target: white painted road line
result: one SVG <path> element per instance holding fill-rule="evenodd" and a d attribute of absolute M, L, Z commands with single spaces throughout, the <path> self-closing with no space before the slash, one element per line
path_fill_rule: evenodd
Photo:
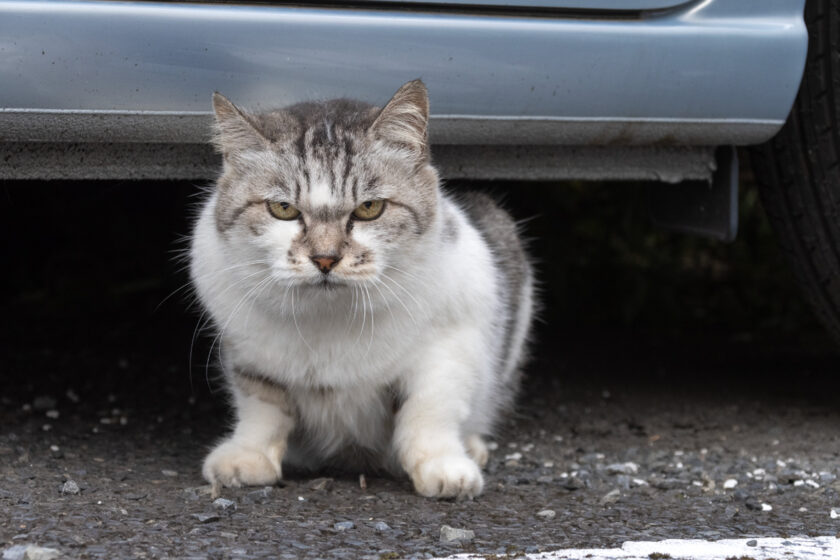
<path fill-rule="evenodd" d="M 649 560 L 659 558 L 669 558 L 675 560 L 723 560 L 733 557 L 737 558 L 746 557 L 756 560 L 786 560 L 840 560 L 840 538 L 827 537 L 763 538 L 731 539 L 715 541 L 670 539 L 656 542 L 652 541 L 625 542 L 621 548 L 605 549 L 565 549 L 549 552 L 527 554 L 516 558 L 526 560 Z M 437 560 L 477 560 L 487 557 L 479 554 L 460 554 Z M 486 555 L 493 559 L 499 556 Z"/>

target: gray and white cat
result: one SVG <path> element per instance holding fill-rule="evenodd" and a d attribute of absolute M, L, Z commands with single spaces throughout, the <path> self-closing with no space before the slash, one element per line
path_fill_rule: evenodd
<path fill-rule="evenodd" d="M 191 275 L 199 297 L 220 332 L 223 367 L 237 415 L 234 431 L 206 457 L 202 472 L 213 487 L 272 484 L 282 477 L 281 463 L 312 469 L 329 464 L 350 468 L 378 468 L 407 473 L 422 496 L 470 498 L 481 493 L 488 451 L 482 436 L 490 434 L 501 412 L 512 403 L 532 312 L 533 275 L 514 222 L 486 196 L 472 195 L 458 201 L 443 192 L 429 156 L 427 90 L 419 79 L 402 86 L 383 109 L 350 100 L 304 103 L 262 114 L 245 113 L 220 94 L 214 94 L 215 144 L 224 156 L 224 168 L 196 223 L 191 250 Z"/>

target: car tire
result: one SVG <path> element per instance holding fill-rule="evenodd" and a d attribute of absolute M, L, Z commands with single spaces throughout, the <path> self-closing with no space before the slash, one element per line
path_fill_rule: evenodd
<path fill-rule="evenodd" d="M 805 14 L 809 37 L 809 45 L 805 70 L 796 101 L 782 130 L 771 141 L 752 149 L 750 155 L 764 206 L 782 247 L 792 262 L 796 276 L 808 300 L 822 322 L 840 343 L 840 0 L 807 0 Z"/>

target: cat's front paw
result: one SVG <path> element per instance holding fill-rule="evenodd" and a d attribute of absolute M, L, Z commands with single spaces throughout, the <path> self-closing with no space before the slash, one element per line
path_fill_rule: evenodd
<path fill-rule="evenodd" d="M 474 434 L 466 438 L 466 446 L 467 452 L 472 459 L 477 463 L 480 468 L 484 468 L 488 462 L 489 456 L 489 450 L 487 445 L 481 436 Z"/>
<path fill-rule="evenodd" d="M 220 486 L 233 487 L 239 487 L 245 485 L 272 485 L 282 478 L 281 462 L 285 449 L 284 445 L 274 444 L 261 449 L 240 444 L 233 440 L 228 440 L 217 446 L 206 458 L 203 465 L 202 473 L 204 477 L 213 487 L 213 493 L 218 494 Z"/>
<path fill-rule="evenodd" d="M 446 498 L 471 499 L 481 493 L 483 488 L 483 478 L 479 468 L 475 461 L 466 456 L 460 455 L 445 455 L 430 458 L 419 463 L 410 474 L 416 491 L 425 497 Z"/>

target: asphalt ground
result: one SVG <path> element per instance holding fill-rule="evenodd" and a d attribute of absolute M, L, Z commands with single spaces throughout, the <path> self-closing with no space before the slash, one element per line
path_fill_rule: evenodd
<path fill-rule="evenodd" d="M 198 468 L 205 452 L 228 428 L 229 411 L 216 377 L 207 337 L 193 338 L 198 317 L 178 290 L 186 278 L 172 258 L 195 187 L 185 184 L 15 184 L 4 185 L 5 260 L 0 403 L 0 550 L 11 559 L 29 545 L 53 549 L 68 558 L 423 558 L 471 552 L 497 558 L 573 547 L 610 548 L 631 540 L 836 536 L 840 531 L 840 424 L 838 355 L 832 344 L 804 314 L 785 272 L 756 247 L 759 264 L 751 264 L 737 248 L 680 247 L 680 275 L 667 285 L 657 264 L 635 276 L 623 273 L 649 254 L 638 248 L 653 243 L 683 243 L 672 238 L 657 242 L 611 223 L 593 231 L 579 216 L 539 216 L 527 225 L 544 274 L 544 311 L 518 407 L 495 437 L 483 496 L 466 502 L 428 500 L 413 494 L 409 481 L 356 472 L 290 473 L 278 487 L 226 490 L 218 504 L 208 496 Z M 615 240 L 618 229 L 633 258 L 586 263 L 601 251 L 597 239 Z M 507 195 L 526 214 L 556 196 L 545 190 Z M 445 526 L 472 532 L 447 542 Z M 711 276 L 685 276 L 707 260 Z M 554 263 L 566 253 L 572 264 Z"/>

